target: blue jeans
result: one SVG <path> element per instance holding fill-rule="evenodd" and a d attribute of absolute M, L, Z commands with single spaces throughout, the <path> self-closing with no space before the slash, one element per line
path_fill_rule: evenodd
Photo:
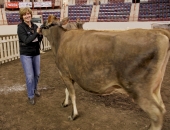
<path fill-rule="evenodd" d="M 32 56 L 20 55 L 20 59 L 22 64 L 22 68 L 23 67 L 26 78 L 26 83 L 28 96 L 29 98 L 33 98 L 34 96 L 34 91 L 37 90 L 37 86 L 40 73 L 40 55 L 34 56 Z"/>

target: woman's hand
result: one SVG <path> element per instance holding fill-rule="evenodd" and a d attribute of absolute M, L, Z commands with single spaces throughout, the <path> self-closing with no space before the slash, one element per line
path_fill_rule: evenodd
<path fill-rule="evenodd" d="M 37 31 L 37 33 L 39 34 L 43 34 L 41 32 L 41 30 L 38 26 Z"/>

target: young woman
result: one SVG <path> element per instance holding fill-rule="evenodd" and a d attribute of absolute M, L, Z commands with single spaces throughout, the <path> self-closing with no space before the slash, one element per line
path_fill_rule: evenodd
<path fill-rule="evenodd" d="M 40 43 L 43 37 L 41 34 L 40 28 L 35 24 L 32 21 L 31 23 L 32 15 L 32 11 L 31 9 L 26 7 L 27 8 L 21 8 L 19 12 L 21 21 L 22 21 L 19 25 L 18 23 L 17 33 L 19 38 L 20 54 L 20 58 L 25 75 L 26 79 L 27 92 L 29 101 L 33 106 L 35 103 L 34 95 L 35 96 L 40 96 L 40 94 L 37 89 L 37 86 L 40 73 L 40 47 L 39 43 Z"/>

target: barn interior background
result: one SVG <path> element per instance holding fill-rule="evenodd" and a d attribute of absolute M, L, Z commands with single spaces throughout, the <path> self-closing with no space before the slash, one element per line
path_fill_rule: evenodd
<path fill-rule="evenodd" d="M 63 89 L 65 87 L 60 77 L 56 77 L 57 73 L 55 64 L 52 60 L 52 52 L 46 53 L 42 55 L 42 71 L 40 83 L 40 88 L 43 96 L 34 108 L 32 108 L 23 103 L 28 99 L 24 99 L 25 95 L 25 92 L 17 93 L 8 93 L 8 96 L 1 93 L 7 92 L 11 92 L 15 90 L 25 90 L 25 82 L 23 78 L 24 77 L 20 63 L 16 60 L 19 59 L 19 45 L 18 38 L 16 34 L 17 30 L 17 25 L 20 21 L 19 16 L 19 8 L 24 7 L 30 7 L 33 11 L 33 21 L 40 26 L 47 18 L 49 14 L 53 14 L 61 20 L 66 17 L 70 17 L 70 22 L 75 22 L 78 17 L 84 22 L 83 28 L 87 30 L 93 29 L 98 30 L 126 30 L 136 28 L 152 29 L 151 24 L 154 23 L 164 24 L 165 23 L 169 24 L 170 18 L 170 0 L 0 0 L 0 83 L 0 129 L 4 129 L 31 130 L 35 129 L 40 130 L 44 129 L 73 130 L 101 130 L 105 129 L 110 130 L 145 130 L 149 125 L 149 120 L 141 110 L 128 98 L 122 95 L 117 95 L 105 97 L 95 97 L 77 88 L 78 90 L 78 97 L 82 97 L 78 101 L 81 116 L 84 116 L 77 121 L 78 122 L 71 123 L 66 120 L 67 115 L 70 109 L 60 109 L 58 104 L 61 103 L 64 96 Z M 169 79 L 170 63 L 168 64 L 163 85 L 162 95 L 166 106 L 167 112 L 164 123 L 163 130 L 169 130 L 170 126 L 170 106 L 169 102 L 170 94 L 169 96 L 170 91 L 169 87 L 170 83 Z M 49 43 L 46 38 L 43 39 L 44 45 L 44 50 L 50 50 L 51 48 Z M 86 108 L 86 113 L 82 112 Z M 9 83 L 7 87 L 5 83 Z"/>

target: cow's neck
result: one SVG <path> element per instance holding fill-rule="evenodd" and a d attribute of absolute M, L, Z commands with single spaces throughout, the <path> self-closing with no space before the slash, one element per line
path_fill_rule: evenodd
<path fill-rule="evenodd" d="M 55 52 L 57 52 L 60 45 L 61 40 L 65 32 L 66 31 L 61 28 L 62 27 L 57 27 L 56 26 L 55 31 L 52 35 L 53 35 L 52 39 L 53 37 L 51 44 L 52 47 L 55 48 Z"/>

